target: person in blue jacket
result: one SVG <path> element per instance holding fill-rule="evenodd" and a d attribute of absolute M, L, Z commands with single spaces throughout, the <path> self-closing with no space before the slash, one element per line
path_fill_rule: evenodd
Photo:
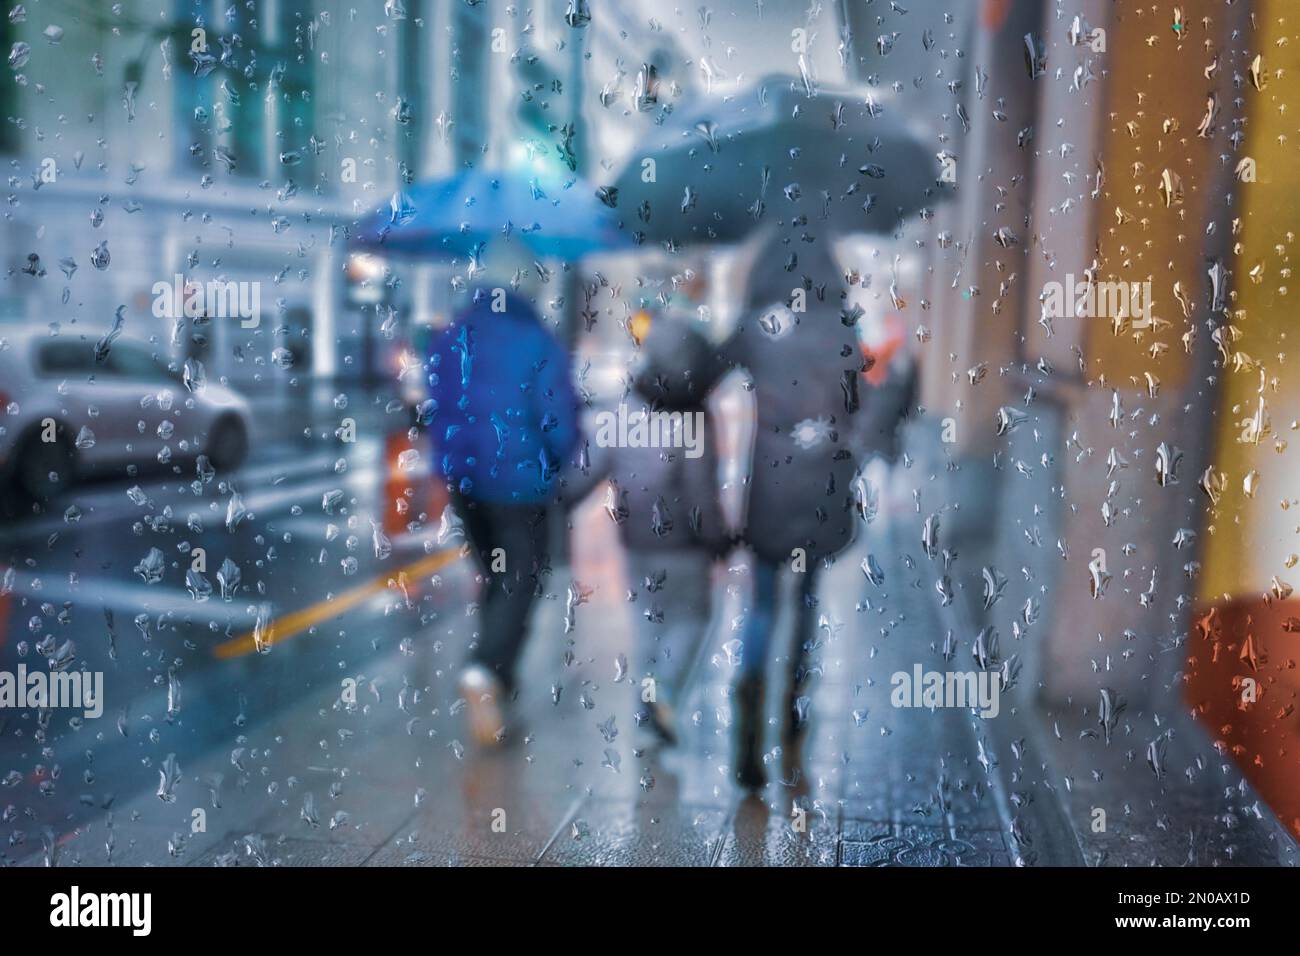
<path fill-rule="evenodd" d="M 432 402 L 427 420 L 434 449 L 434 471 L 447 482 L 451 500 L 485 579 L 478 636 L 459 681 L 473 739 L 482 746 L 491 746 L 505 739 L 504 704 L 514 691 L 516 665 L 524 643 L 530 612 L 541 587 L 540 574 L 547 568 L 548 508 L 558 489 L 557 476 L 578 442 L 578 401 L 567 351 L 542 323 L 527 294 L 529 266 L 505 273 L 498 267 L 471 268 L 473 285 L 468 306 L 431 341 L 427 368 Z M 493 258 L 509 264 L 514 249 Z"/>

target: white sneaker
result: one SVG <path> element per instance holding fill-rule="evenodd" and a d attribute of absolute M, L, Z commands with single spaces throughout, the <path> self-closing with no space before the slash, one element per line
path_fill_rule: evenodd
<path fill-rule="evenodd" d="M 471 738 L 481 747 L 495 747 L 505 740 L 504 714 L 500 700 L 505 692 L 501 681 L 487 669 L 479 665 L 471 665 L 461 672 L 458 683 L 460 694 L 465 703 Z"/>

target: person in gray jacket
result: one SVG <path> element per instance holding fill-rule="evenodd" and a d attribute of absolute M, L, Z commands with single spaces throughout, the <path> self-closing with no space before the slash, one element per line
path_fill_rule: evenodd
<path fill-rule="evenodd" d="M 589 464 L 585 480 L 575 477 L 563 496 L 573 502 L 586 496 L 593 485 L 607 478 L 605 510 L 618 525 L 627 564 L 629 593 L 637 623 L 629 673 L 638 694 L 637 723 L 646 723 L 668 744 L 677 741 L 673 709 L 712 617 L 713 565 L 730 543 L 719 502 L 717 430 L 707 399 L 727 368 L 718 350 L 689 319 L 660 313 L 651 319 L 631 368 L 632 392 L 616 408 L 599 411 L 587 448 Z"/>
<path fill-rule="evenodd" d="M 777 608 L 778 573 L 783 565 L 798 575 L 795 650 L 788 667 L 781 733 L 787 774 L 799 766 L 808 700 L 802 695 L 806 654 L 815 641 L 817 571 L 821 561 L 843 549 L 852 539 L 851 484 L 857 465 L 850 447 L 851 424 L 859 409 L 859 386 L 864 363 L 853 326 L 856 316 L 845 307 L 845 282 L 825 236 L 808 243 L 770 235 L 758 240 L 760 248 L 747 282 L 745 307 L 737 328 L 724 348 L 729 363 L 747 370 L 756 400 L 756 423 L 743 538 L 754 554 L 753 595 L 742 629 L 740 673 L 733 693 L 737 781 L 747 789 L 759 789 L 767 781 L 762 759 L 764 680 Z"/>

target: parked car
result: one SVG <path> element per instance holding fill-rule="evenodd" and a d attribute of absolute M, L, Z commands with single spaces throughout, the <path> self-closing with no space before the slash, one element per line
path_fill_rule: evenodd
<path fill-rule="evenodd" d="M 219 471 L 235 470 L 247 455 L 251 416 L 247 401 L 228 389 L 212 382 L 189 390 L 178 367 L 170 368 L 149 343 L 119 337 L 97 361 L 95 339 L 64 334 L 55 338 L 43 333 L 0 334 L 0 477 L 23 493 L 37 499 L 52 497 L 76 480 L 97 473 L 120 471 L 133 464 L 142 470 L 205 454 Z"/>

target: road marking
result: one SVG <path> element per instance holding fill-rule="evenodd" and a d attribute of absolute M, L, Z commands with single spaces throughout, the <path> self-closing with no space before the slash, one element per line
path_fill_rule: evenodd
<path fill-rule="evenodd" d="M 150 503 L 145 506 L 128 505 L 125 494 L 128 484 L 120 482 L 111 487 L 74 488 L 43 517 L 17 523 L 10 528 L 0 529 L 0 541 L 11 548 L 42 542 L 55 530 L 68 533 L 122 519 L 133 521 L 143 514 L 161 512 L 164 507 L 210 514 L 209 504 L 214 502 L 223 510 L 230 494 L 218 494 L 213 490 L 197 497 L 189 493 L 189 480 L 174 479 L 139 485 Z M 378 462 L 353 463 L 345 473 L 335 474 L 329 466 L 333 459 L 316 456 L 287 473 L 283 467 L 263 466 L 258 471 L 272 478 L 264 483 L 253 482 L 243 473 L 237 473 L 229 479 L 240 494 L 248 511 L 259 512 L 258 518 L 285 512 L 283 505 L 307 502 L 326 491 L 337 487 L 349 492 L 368 491 L 371 485 L 378 485 L 381 472 Z M 83 513 L 76 523 L 70 525 L 63 516 L 63 507 L 75 503 Z M 254 485 L 248 492 L 240 489 Z"/>
<path fill-rule="evenodd" d="M 378 576 L 366 583 L 333 598 L 315 604 L 272 621 L 264 630 L 261 643 L 268 646 L 288 639 L 329 618 L 339 616 L 388 587 L 390 582 L 403 572 L 409 578 L 415 578 L 437 571 L 460 557 L 460 549 L 449 548 L 439 551 L 398 569 Z M 255 652 L 258 647 L 252 630 L 216 646 L 212 652 L 220 659 L 229 659 Z"/>
<path fill-rule="evenodd" d="M 20 601 L 27 599 L 38 604 L 46 602 L 78 602 L 82 605 L 127 613 L 131 618 L 140 611 L 177 617 L 197 623 L 214 622 L 225 624 L 255 617 L 255 611 L 250 609 L 251 601 L 222 601 L 215 592 L 209 600 L 199 602 L 188 592 L 179 588 L 144 584 L 138 580 L 130 582 L 99 576 L 79 577 L 74 585 L 64 576 L 43 577 L 26 571 L 15 574 L 12 595 Z M 3 608 L 8 596 L 0 596 L 0 612 Z M 0 630 L 5 619 L 0 614 Z"/>

